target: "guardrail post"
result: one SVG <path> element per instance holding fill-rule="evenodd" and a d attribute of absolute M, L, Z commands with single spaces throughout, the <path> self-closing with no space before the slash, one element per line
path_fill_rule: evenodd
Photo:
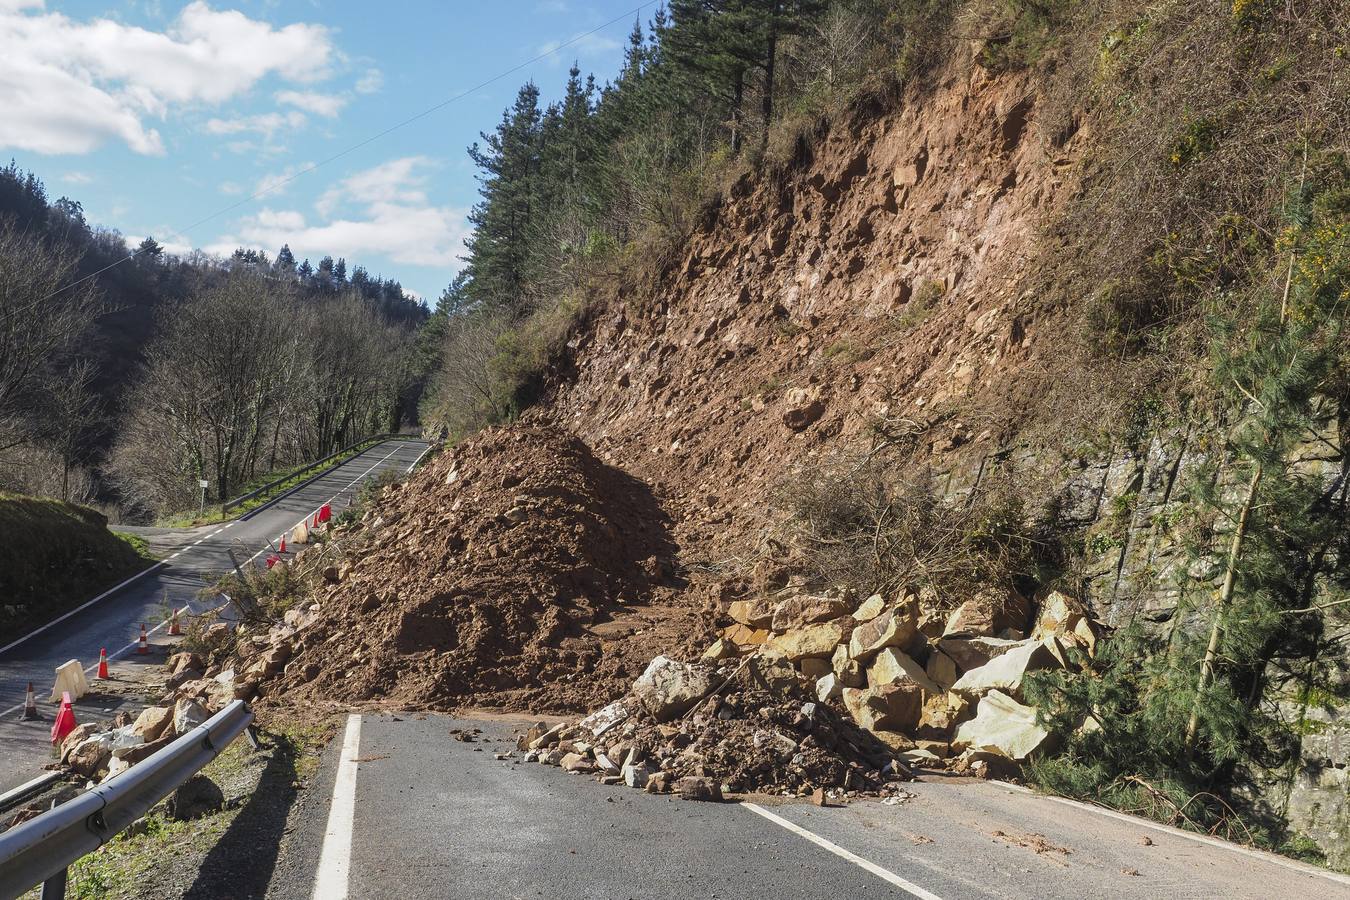
<path fill-rule="evenodd" d="M 43 882 L 40 894 L 40 900 L 64 900 L 67 881 L 68 870 L 63 869 L 62 871 Z"/>
<path fill-rule="evenodd" d="M 40 900 L 64 900 L 67 882 L 68 869 L 63 869 L 58 873 L 52 876 L 42 883 L 40 894 Z M 55 809 L 58 804 L 58 799 L 52 799 L 50 809 Z"/>

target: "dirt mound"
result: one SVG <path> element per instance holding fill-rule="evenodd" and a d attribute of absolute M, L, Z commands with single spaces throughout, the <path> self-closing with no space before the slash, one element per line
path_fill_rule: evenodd
<path fill-rule="evenodd" d="M 681 584 L 661 505 L 643 484 L 595 458 L 583 442 L 549 426 L 493 429 L 434 459 L 406 484 L 391 486 L 358 526 L 336 532 L 334 541 L 349 552 L 330 591 L 319 599 L 318 615 L 294 635 L 294 654 L 282 673 L 263 687 L 265 695 L 293 701 L 387 701 L 403 708 L 506 707 L 546 712 L 584 709 L 622 689 L 657 648 L 677 647 L 701 630 L 683 611 L 658 609 Z"/>

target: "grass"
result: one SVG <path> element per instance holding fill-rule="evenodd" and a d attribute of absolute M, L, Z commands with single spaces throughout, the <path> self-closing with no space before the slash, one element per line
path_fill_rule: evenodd
<path fill-rule="evenodd" d="M 271 501 L 279 495 L 319 475 L 339 466 L 365 451 L 371 446 L 388 439 L 383 437 L 371 439 L 336 457 L 323 467 L 298 472 L 267 491 L 240 504 L 232 506 L 227 514 L 222 504 L 208 504 L 203 512 L 189 510 L 162 517 L 155 522 L 161 528 L 188 528 L 209 524 L 216 524 L 236 518 Z M 281 472 L 273 472 L 258 476 L 240 488 L 236 496 L 246 494 L 285 474 Z"/>
<path fill-rule="evenodd" d="M 168 817 L 162 802 L 143 818 L 143 825 L 122 833 L 98 850 L 70 867 L 67 896 L 76 900 L 193 895 L 224 897 L 240 886 L 246 872 L 257 872 L 259 878 L 270 877 L 271 867 L 261 865 L 264 857 L 274 858 L 291 807 L 299 791 L 318 770 L 321 752 L 333 733 L 331 724 L 275 724 L 262 731 L 263 752 L 254 752 L 243 735 L 201 772 L 222 788 L 226 803 L 220 811 L 184 823 Z M 39 897 L 35 888 L 24 899 Z M 261 896 L 261 890 L 247 893 Z"/>
<path fill-rule="evenodd" d="M 29 626 L 46 621 L 148 566 L 154 559 L 144 540 L 131 535 L 108 530 L 105 517 L 92 509 L 57 500 L 0 492 L 0 604 L 0 639 L 8 639 Z"/>

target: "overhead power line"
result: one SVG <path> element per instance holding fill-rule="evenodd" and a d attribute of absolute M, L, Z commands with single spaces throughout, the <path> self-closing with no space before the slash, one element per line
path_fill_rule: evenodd
<path fill-rule="evenodd" d="M 388 127 L 338 152 L 289 175 L 180 229 L 174 229 L 175 233 L 184 234 L 282 187 L 320 168 L 345 157 L 395 132 L 561 51 L 622 21 L 640 14 L 643 9 L 654 5 L 662 0 L 648 0 L 586 32 L 577 35 L 543 52 Z M 58 288 L 41 299 L 39 303 L 49 300 L 137 257 L 141 252 L 139 247 L 125 256 L 89 274 Z"/>

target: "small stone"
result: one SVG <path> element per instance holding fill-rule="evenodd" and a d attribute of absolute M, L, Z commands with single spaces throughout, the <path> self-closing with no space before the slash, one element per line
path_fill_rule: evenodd
<path fill-rule="evenodd" d="M 635 764 L 627 764 L 621 768 L 621 776 L 624 783 L 630 788 L 643 789 L 647 788 L 652 774 L 645 764 L 639 763 Z"/>

